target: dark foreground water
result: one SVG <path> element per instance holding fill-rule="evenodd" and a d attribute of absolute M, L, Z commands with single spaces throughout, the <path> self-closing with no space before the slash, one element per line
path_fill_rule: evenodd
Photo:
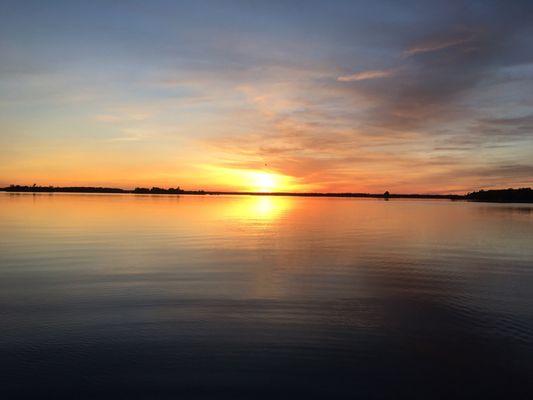
<path fill-rule="evenodd" d="M 44 398 L 293 398 L 419 398 L 533 398 L 533 211 L 532 206 L 433 201 L 304 198 L 30 194 L 0 194 L 0 397 L 8 399 L 21 397 Z"/>

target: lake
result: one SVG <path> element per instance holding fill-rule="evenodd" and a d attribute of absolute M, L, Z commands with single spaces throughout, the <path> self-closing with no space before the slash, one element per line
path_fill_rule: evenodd
<path fill-rule="evenodd" d="M 1 194 L 0 201 L 0 362 L 3 398 L 249 398 L 527 398 L 533 393 L 533 205 L 469 203 L 440 200 L 402 200 L 244 196 L 183 196 L 48 194 Z"/>

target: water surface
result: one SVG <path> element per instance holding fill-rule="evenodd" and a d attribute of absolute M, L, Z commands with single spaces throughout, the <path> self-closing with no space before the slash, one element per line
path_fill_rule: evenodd
<path fill-rule="evenodd" d="M 5 194 L 0 194 L 0 367 L 3 377 L 2 392 L 10 398 L 24 397 L 149 398 L 470 398 L 531 398 L 533 369 L 533 215 L 531 206 L 424 200 L 390 200 L 334 198 L 40 194 Z"/>

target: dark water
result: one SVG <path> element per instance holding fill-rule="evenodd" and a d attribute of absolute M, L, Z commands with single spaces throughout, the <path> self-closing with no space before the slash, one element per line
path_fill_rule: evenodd
<path fill-rule="evenodd" d="M 435 201 L 244 197 L 195 197 L 104 195 L 32 195 L 0 194 L 0 389 L 2 398 L 339 398 L 533 398 L 533 210 L 530 206 Z"/>

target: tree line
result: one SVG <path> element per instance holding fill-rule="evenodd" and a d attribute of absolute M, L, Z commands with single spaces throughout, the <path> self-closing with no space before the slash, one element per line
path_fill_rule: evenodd
<path fill-rule="evenodd" d="M 178 186 L 174 188 L 166 188 L 154 187 L 150 188 L 138 187 L 132 190 L 127 190 L 118 188 L 77 186 L 69 187 L 39 186 L 35 184 L 31 186 L 21 185 L 11 185 L 0 190 L 8 192 L 38 192 L 51 193 L 55 192 L 78 193 L 122 193 L 145 194 L 179 194 L 222 195 L 226 194 L 239 195 L 263 195 L 286 196 L 315 197 L 359 197 L 393 199 L 398 198 L 439 199 L 462 200 L 486 202 L 498 202 L 533 203 L 533 189 L 527 188 L 492 190 L 482 190 L 469 193 L 465 195 L 442 195 L 420 194 L 392 194 L 387 191 L 382 194 L 356 193 L 306 193 L 276 192 L 272 193 L 252 192 L 225 191 L 183 190 Z"/>

